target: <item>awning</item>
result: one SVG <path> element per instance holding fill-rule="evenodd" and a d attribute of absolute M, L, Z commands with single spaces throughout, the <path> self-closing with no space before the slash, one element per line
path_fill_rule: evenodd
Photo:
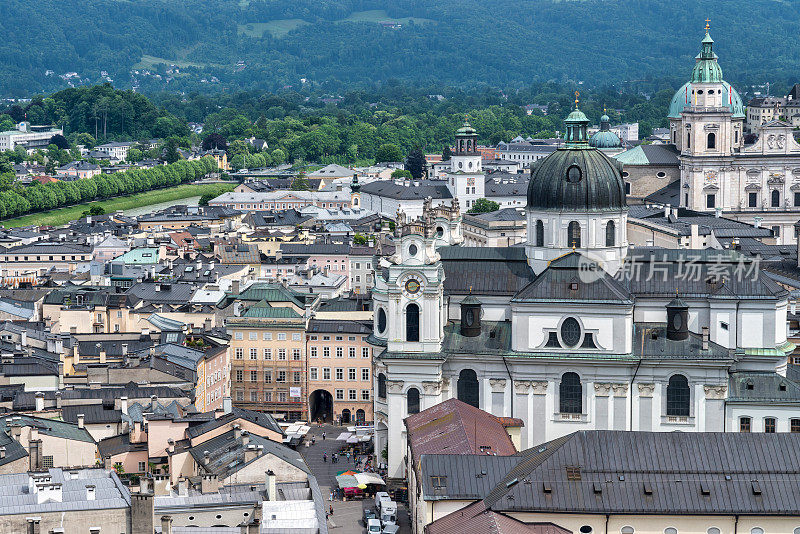
<path fill-rule="evenodd" d="M 358 436 L 357 436 L 352 435 L 347 438 L 346 442 L 352 444 L 357 443 L 360 441 Z"/>
<path fill-rule="evenodd" d="M 337 475 L 336 478 L 339 488 L 352 488 L 357 487 L 359 483 L 354 475 L 349 475 L 344 474 L 340 475 Z"/>
<path fill-rule="evenodd" d="M 386 485 L 382 478 L 375 473 L 367 472 L 360 473 L 355 473 L 354 477 L 359 484 L 369 484 Z"/>
<path fill-rule="evenodd" d="M 350 438 L 352 434 L 349 432 L 343 432 L 335 439 L 338 441 L 347 441 L 349 437 Z"/>

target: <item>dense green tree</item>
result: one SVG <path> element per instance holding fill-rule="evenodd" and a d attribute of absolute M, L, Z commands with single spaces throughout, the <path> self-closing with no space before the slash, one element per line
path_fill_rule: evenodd
<path fill-rule="evenodd" d="M 425 157 L 421 149 L 415 148 L 407 156 L 405 164 L 406 170 L 409 171 L 414 179 L 420 179 L 424 177 L 426 169 L 426 162 Z"/>
<path fill-rule="evenodd" d="M 402 169 L 395 169 L 391 174 L 391 178 L 394 179 L 401 179 L 405 178 L 412 179 L 413 177 L 410 171 Z"/>
<path fill-rule="evenodd" d="M 385 143 L 378 148 L 375 154 L 375 158 L 376 162 L 397 162 L 402 161 L 403 158 L 402 153 L 399 147 L 393 144 Z"/>
<path fill-rule="evenodd" d="M 475 201 L 473 206 L 467 212 L 473 214 L 480 213 L 484 213 L 493 212 L 499 210 L 499 205 L 497 202 L 489 200 L 485 198 L 480 198 Z"/>
<path fill-rule="evenodd" d="M 446 144 L 442 152 L 442 161 L 448 161 L 451 159 L 452 153 L 449 144 Z"/>

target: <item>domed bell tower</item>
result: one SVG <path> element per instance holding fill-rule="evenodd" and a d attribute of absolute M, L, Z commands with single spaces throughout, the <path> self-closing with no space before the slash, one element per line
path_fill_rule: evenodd
<path fill-rule="evenodd" d="M 680 299 L 676 292 L 676 297 L 666 306 L 667 312 L 667 339 L 677 341 L 686 340 L 688 337 L 688 306 L 684 301 Z"/>
<path fill-rule="evenodd" d="M 459 200 L 461 211 L 468 211 L 478 199 L 484 197 L 485 187 L 485 178 L 482 168 L 482 156 L 478 148 L 476 131 L 465 118 L 464 125 L 456 132 L 455 151 L 450 160 L 451 164 L 450 171 L 447 176 L 449 190 L 453 197 Z"/>
<path fill-rule="evenodd" d="M 460 304 L 461 310 L 461 323 L 460 332 L 463 337 L 476 337 L 480 335 L 481 331 L 481 302 L 470 293 L 467 297 L 462 300 Z"/>

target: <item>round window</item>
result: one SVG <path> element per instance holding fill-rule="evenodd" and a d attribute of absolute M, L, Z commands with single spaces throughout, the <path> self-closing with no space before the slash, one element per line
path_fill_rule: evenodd
<path fill-rule="evenodd" d="M 459 168 L 462 168 L 463 166 L 463 162 L 459 162 L 458 165 Z"/>
<path fill-rule="evenodd" d="M 574 165 L 568 168 L 567 175 L 567 181 L 570 183 L 576 184 L 580 182 L 582 178 L 582 174 L 581 169 L 577 166 Z"/>
<path fill-rule="evenodd" d="M 633 527 L 629 526 L 626 526 L 621 529 L 621 534 L 634 534 L 635 531 Z"/>
<path fill-rule="evenodd" d="M 664 534 L 678 534 L 678 532 L 676 528 L 672 527 L 669 527 L 664 530 Z"/>
<path fill-rule="evenodd" d="M 439 226 L 436 229 L 436 236 L 439 238 L 443 237 L 444 231 L 443 227 Z"/>
<path fill-rule="evenodd" d="M 682 327 L 682 318 L 680 313 L 673 314 L 672 325 L 675 330 L 680 330 Z"/>
<path fill-rule="evenodd" d="M 411 244 L 408 249 L 409 255 L 412 256 L 412 257 L 417 255 L 418 249 L 416 245 L 415 244 Z"/>
<path fill-rule="evenodd" d="M 582 534 L 591 534 L 593 531 L 592 527 L 588 525 L 583 525 L 585 526 L 581 526 L 580 529 L 579 529 Z"/>
<path fill-rule="evenodd" d="M 468 166 L 471 170 L 473 166 L 473 163 L 471 162 L 469 162 Z"/>
<path fill-rule="evenodd" d="M 465 313 L 465 321 L 467 326 L 469 327 L 473 325 L 474 323 L 474 312 L 472 309 L 468 309 Z"/>
<path fill-rule="evenodd" d="M 664 178 L 666 175 L 666 173 L 662 171 L 659 171 L 657 174 L 658 177 L 660 178 Z"/>
<path fill-rule="evenodd" d="M 721 534 L 721 530 L 719 528 L 715 527 L 712 527 L 707 530 L 707 534 Z M 797 529 L 795 530 L 796 534 L 798 532 Z"/>
<path fill-rule="evenodd" d="M 379 308 L 378 313 L 378 332 L 383 333 L 386 328 L 387 320 L 385 311 L 383 308 Z"/>
<path fill-rule="evenodd" d="M 581 333 L 580 323 L 574 317 L 568 317 L 563 322 L 561 326 L 561 334 L 562 342 L 569 347 L 573 347 L 577 345 L 580 339 Z"/>
<path fill-rule="evenodd" d="M 623 177 L 628 177 L 629 175 L 630 174 L 626 171 L 625 171 L 622 173 Z"/>

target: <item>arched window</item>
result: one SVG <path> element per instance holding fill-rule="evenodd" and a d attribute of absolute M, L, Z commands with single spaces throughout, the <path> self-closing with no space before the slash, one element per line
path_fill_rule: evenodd
<path fill-rule="evenodd" d="M 378 398 L 386 398 L 386 376 L 382 373 L 378 373 Z"/>
<path fill-rule="evenodd" d="M 633 527 L 629 526 L 625 526 L 620 529 L 621 534 L 634 534 L 635 531 Z"/>
<path fill-rule="evenodd" d="M 716 139 L 715 133 L 712 132 L 708 134 L 707 139 L 707 148 L 710 149 L 715 149 Z"/>
<path fill-rule="evenodd" d="M 687 132 L 687 139 L 686 144 L 687 148 L 690 148 L 691 146 L 691 132 Z"/>
<path fill-rule="evenodd" d="M 573 372 L 567 372 L 562 377 L 559 388 L 560 404 L 560 413 L 578 414 L 582 413 L 582 387 L 579 376 Z"/>
<path fill-rule="evenodd" d="M 411 388 L 406 392 L 407 400 L 407 412 L 409 416 L 420 412 L 420 397 L 419 390 L 415 388 Z"/>
<path fill-rule="evenodd" d="M 780 207 L 780 194 L 779 190 L 773 190 L 771 193 L 771 206 L 774 207 Z"/>
<path fill-rule="evenodd" d="M 751 529 L 750 533 L 753 534 L 764 534 L 764 529 L 763 529 L 759 527 L 755 527 Z"/>
<path fill-rule="evenodd" d="M 669 378 L 667 390 L 667 416 L 689 416 L 690 412 L 690 390 L 687 378 L 679 373 Z"/>
<path fill-rule="evenodd" d="M 413 342 L 419 341 L 419 306 L 411 302 L 406 309 L 406 341 Z"/>
<path fill-rule="evenodd" d="M 707 530 L 707 534 L 721 534 L 721 532 L 719 528 L 715 527 L 711 527 Z"/>
<path fill-rule="evenodd" d="M 606 239 L 605 237 L 607 247 L 611 247 L 615 246 L 615 225 L 614 221 L 608 221 L 606 228 Z"/>
<path fill-rule="evenodd" d="M 569 223 L 567 233 L 567 247 L 581 248 L 581 230 L 580 225 L 577 221 L 573 221 Z"/>
<path fill-rule="evenodd" d="M 537 220 L 536 225 L 536 239 L 535 243 L 537 247 L 544 247 L 544 226 L 542 220 Z"/>
<path fill-rule="evenodd" d="M 465 369 L 460 372 L 457 384 L 457 398 L 462 401 L 479 409 L 479 386 L 476 372 L 471 369 Z"/>
<path fill-rule="evenodd" d="M 386 330 L 387 319 L 385 310 L 382 307 L 378 309 L 378 318 L 377 323 L 378 333 L 381 334 Z"/>

